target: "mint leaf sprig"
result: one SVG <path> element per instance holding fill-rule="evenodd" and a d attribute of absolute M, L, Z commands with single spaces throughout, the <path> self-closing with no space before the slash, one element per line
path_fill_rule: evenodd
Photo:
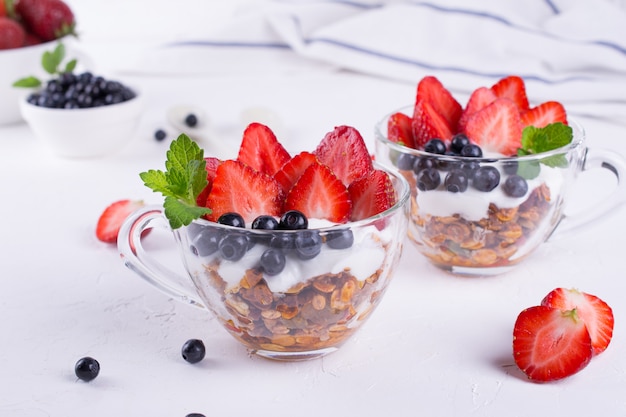
<path fill-rule="evenodd" d="M 62 68 L 61 65 L 65 58 L 65 46 L 60 41 L 53 51 L 45 51 L 42 56 L 41 63 L 44 70 L 51 75 L 59 75 L 64 73 L 71 72 L 75 69 L 77 63 L 77 59 L 70 59 Z M 43 82 L 38 78 L 34 76 L 28 76 L 18 80 L 13 83 L 13 87 L 28 88 L 37 88 L 41 86 Z"/>
<path fill-rule="evenodd" d="M 166 155 L 167 159 L 165 163 L 166 171 L 152 170 L 140 173 L 140 177 L 148 188 L 165 196 L 164 207 L 165 215 L 173 229 L 188 225 L 194 220 L 211 213 L 211 209 L 204 207 L 199 207 L 196 202 L 197 197 L 207 185 L 206 163 L 203 150 L 185 134 L 181 134 L 178 138 L 172 141 Z"/>
<path fill-rule="evenodd" d="M 573 139 L 573 131 L 571 127 L 560 122 L 556 122 L 541 128 L 531 126 L 526 126 L 522 133 L 521 147 L 518 151 L 518 156 L 523 156 L 544 153 L 568 145 Z M 538 161 L 527 161 L 518 165 L 518 174 L 527 179 L 532 179 L 538 177 L 540 170 L 540 163 L 550 167 L 559 167 L 564 168 L 568 166 L 568 162 L 564 154 L 558 154 L 543 158 Z"/>

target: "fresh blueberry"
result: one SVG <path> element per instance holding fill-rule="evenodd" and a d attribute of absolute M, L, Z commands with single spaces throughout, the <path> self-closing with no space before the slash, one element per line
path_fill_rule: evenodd
<path fill-rule="evenodd" d="M 199 413 L 191 413 L 189 414 L 188 414 L 184 417 L 207 417 L 203 414 Z"/>
<path fill-rule="evenodd" d="M 454 154 L 459 155 L 464 147 L 470 144 L 469 138 L 464 134 L 463 133 L 459 133 L 454 136 L 451 141 L 450 145 L 450 149 Z"/>
<path fill-rule="evenodd" d="M 184 121 L 187 126 L 190 127 L 194 127 L 197 125 L 198 121 L 198 119 L 196 115 L 192 113 L 186 116 Z"/>
<path fill-rule="evenodd" d="M 290 250 L 294 248 L 294 237 L 292 233 L 277 233 L 272 235 L 269 244 L 270 247 L 283 250 Z"/>
<path fill-rule="evenodd" d="M 278 229 L 279 224 L 277 219 L 275 217 L 268 215 L 261 215 L 254 219 L 251 225 L 251 229 L 274 230 Z"/>
<path fill-rule="evenodd" d="M 478 145 L 474 144 L 468 144 L 462 148 L 459 154 L 462 156 L 466 157 L 470 157 L 479 158 L 483 156 L 482 150 Z"/>
<path fill-rule="evenodd" d="M 281 250 L 274 248 L 269 248 L 262 253 L 260 260 L 260 266 L 264 273 L 268 275 L 276 275 L 283 271 L 286 264 L 286 259 L 285 255 Z"/>
<path fill-rule="evenodd" d="M 481 165 L 476 161 L 469 160 L 465 160 L 460 163 L 459 169 L 463 170 L 468 176 L 470 178 L 472 178 L 474 174 L 478 169 Z"/>
<path fill-rule="evenodd" d="M 518 163 L 515 159 L 511 161 L 506 161 L 502 163 L 502 170 L 507 174 L 512 175 L 517 173 L 518 169 Z"/>
<path fill-rule="evenodd" d="M 322 239 L 319 232 L 311 230 L 305 230 L 297 233 L 294 242 L 295 250 L 297 254 L 300 259 L 307 260 L 315 258 L 321 251 Z"/>
<path fill-rule="evenodd" d="M 439 186 L 441 182 L 441 178 L 438 170 L 431 168 L 420 171 L 416 178 L 417 182 L 417 186 L 419 190 L 423 191 L 434 190 Z"/>
<path fill-rule="evenodd" d="M 167 135 L 165 131 L 162 129 L 157 129 L 155 132 L 154 136 L 157 141 L 161 141 L 165 139 Z"/>
<path fill-rule="evenodd" d="M 420 158 L 416 158 L 412 168 L 415 174 L 419 174 L 419 172 L 425 169 L 430 168 L 435 168 L 437 164 L 437 163 L 433 158 L 419 157 Z"/>
<path fill-rule="evenodd" d="M 349 248 L 353 245 L 354 239 L 353 232 L 349 229 L 339 229 L 337 230 L 332 230 L 327 233 L 325 237 L 325 242 L 328 247 L 332 249 L 345 249 Z"/>
<path fill-rule="evenodd" d="M 454 169 L 448 173 L 444 181 L 444 184 L 447 190 L 447 191 L 455 193 L 459 192 L 463 192 L 467 189 L 469 181 L 467 174 L 463 170 L 459 169 Z"/>
<path fill-rule="evenodd" d="M 528 189 L 528 185 L 526 180 L 522 177 L 515 174 L 508 177 L 507 178 L 502 186 L 505 193 L 510 196 L 516 198 L 523 197 L 527 193 Z"/>
<path fill-rule="evenodd" d="M 301 212 L 296 210 L 289 210 L 282 215 L 279 222 L 279 229 L 286 230 L 295 230 L 306 229 L 308 226 L 308 220 L 305 215 Z"/>
<path fill-rule="evenodd" d="M 206 349 L 204 344 L 202 340 L 196 339 L 190 339 L 183 344 L 181 351 L 182 356 L 184 360 L 192 364 L 200 362 L 204 358 L 206 353 Z"/>
<path fill-rule="evenodd" d="M 195 233 L 191 234 L 193 236 L 191 241 L 190 250 L 196 255 L 200 257 L 208 256 L 216 252 L 219 248 L 219 244 L 223 235 L 222 230 L 216 227 L 210 227 L 196 226 L 201 229 Z"/>
<path fill-rule="evenodd" d="M 416 158 L 414 155 L 406 153 L 400 153 L 396 161 L 396 165 L 399 170 L 411 170 L 414 164 Z"/>
<path fill-rule="evenodd" d="M 451 171 L 451 170 L 459 168 L 460 164 L 460 162 L 459 162 L 453 158 L 440 158 L 442 159 L 437 159 L 437 168 L 444 171 Z M 447 152 L 443 155 L 450 156 L 455 156 L 457 155 L 453 155 L 451 152 Z"/>
<path fill-rule="evenodd" d="M 237 213 L 229 212 L 223 214 L 218 217 L 217 223 L 230 226 L 241 228 L 245 228 L 245 221 L 241 215 Z"/>
<path fill-rule="evenodd" d="M 223 237 L 220 241 L 218 247 L 222 258 L 229 261 L 238 261 L 244 256 L 248 249 L 250 244 L 249 239 L 242 234 L 236 233 L 232 233 Z"/>
<path fill-rule="evenodd" d="M 100 366 L 99 362 L 95 359 L 91 357 L 84 357 L 79 359 L 75 365 L 75 375 L 80 379 L 84 381 L 88 382 L 96 378 L 99 374 L 100 370 Z"/>
<path fill-rule="evenodd" d="M 442 139 L 436 138 L 434 138 L 425 143 L 424 147 L 424 151 L 430 153 L 443 155 L 446 151 L 446 146 Z"/>
<path fill-rule="evenodd" d="M 491 166 L 481 166 L 474 174 L 472 180 L 472 184 L 474 188 L 480 191 L 487 192 L 492 190 L 497 187 L 500 182 L 500 173 L 495 167 Z"/>

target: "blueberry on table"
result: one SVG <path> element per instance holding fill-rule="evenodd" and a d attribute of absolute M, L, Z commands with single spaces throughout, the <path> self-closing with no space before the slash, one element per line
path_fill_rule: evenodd
<path fill-rule="evenodd" d="M 198 121 L 198 119 L 196 115 L 192 113 L 191 113 L 186 116 L 184 121 L 187 126 L 190 127 L 194 127 L 197 125 Z"/>
<path fill-rule="evenodd" d="M 84 381 L 89 382 L 97 377 L 100 371 L 100 366 L 99 362 L 95 359 L 91 357 L 84 357 L 79 359 L 75 365 L 75 373 L 78 378 Z"/>
<path fill-rule="evenodd" d="M 157 141 L 161 141 L 165 139 L 167 135 L 166 136 L 166 132 L 162 129 L 157 129 L 155 132 L 154 136 Z"/>
<path fill-rule="evenodd" d="M 190 339 L 184 343 L 181 352 L 183 359 L 188 362 L 193 364 L 201 361 L 205 356 L 206 351 L 205 346 L 202 340 L 196 339 Z"/>

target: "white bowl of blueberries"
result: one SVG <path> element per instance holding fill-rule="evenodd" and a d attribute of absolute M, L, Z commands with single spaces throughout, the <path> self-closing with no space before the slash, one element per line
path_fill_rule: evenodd
<path fill-rule="evenodd" d="M 42 84 L 41 88 L 24 96 L 20 102 L 20 112 L 37 137 L 49 147 L 57 156 L 72 158 L 99 157 L 112 154 L 120 150 L 130 142 L 139 124 L 144 105 L 144 101 L 139 91 L 120 82 L 87 72 L 77 74 L 71 72 L 64 72 Z"/>

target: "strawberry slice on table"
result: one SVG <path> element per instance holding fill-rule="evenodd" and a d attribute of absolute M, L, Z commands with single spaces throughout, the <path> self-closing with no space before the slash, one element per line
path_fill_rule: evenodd
<path fill-rule="evenodd" d="M 415 148 L 415 141 L 413 137 L 412 126 L 412 118 L 404 113 L 396 112 L 389 117 L 387 124 L 387 138 L 392 142 L 411 148 Z"/>
<path fill-rule="evenodd" d="M 286 163 L 283 166 L 274 176 L 276 180 L 281 186 L 284 193 L 286 195 L 306 169 L 311 165 L 319 162 L 316 156 L 312 152 L 303 151 L 293 157 Z"/>
<path fill-rule="evenodd" d="M 197 205 L 204 207 L 206 204 L 206 200 L 210 191 L 212 187 L 212 183 L 217 171 L 217 167 L 223 162 L 219 159 L 214 157 L 205 157 L 206 164 L 207 178 L 208 183 L 198 196 L 196 200 Z"/>
<path fill-rule="evenodd" d="M 522 78 L 518 76 L 511 75 L 501 79 L 492 86 L 491 89 L 498 98 L 507 98 L 513 101 L 518 108 L 520 112 L 524 112 L 529 109 L 529 102 L 527 97 L 525 84 Z"/>
<path fill-rule="evenodd" d="M 325 219 L 337 223 L 344 223 L 350 220 L 352 208 L 352 203 L 347 188 L 339 178 L 333 173 L 329 167 L 321 163 L 317 163 L 308 167 L 288 193 L 284 203 L 284 210 L 299 210 L 309 218 Z"/>
<path fill-rule="evenodd" d="M 278 141 L 274 133 L 268 126 L 258 123 L 251 123 L 244 131 L 237 158 L 241 162 L 262 173 L 273 176 L 291 157 L 284 147 Z"/>
<path fill-rule="evenodd" d="M 465 133 L 469 139 L 480 146 L 485 153 L 496 152 L 507 156 L 514 155 L 521 146 L 522 128 L 521 118 L 516 105 L 509 99 L 503 98 L 499 98 L 479 111 L 470 116 L 465 127 Z"/>
<path fill-rule="evenodd" d="M 464 131 L 467 121 L 469 117 L 493 102 L 498 98 L 494 92 L 490 88 L 484 87 L 480 87 L 473 91 L 466 106 L 463 111 L 459 121 L 457 130 Z"/>
<path fill-rule="evenodd" d="M 429 103 L 437 113 L 445 119 L 451 131 L 456 132 L 458 121 L 462 113 L 462 106 L 435 76 L 427 76 L 422 78 L 418 84 L 415 104 L 421 101 Z"/>
<path fill-rule="evenodd" d="M 356 221 L 370 217 L 382 212 L 392 207 L 395 203 L 396 199 L 393 184 L 386 173 L 380 170 L 374 170 L 369 174 L 355 181 L 347 188 L 352 202 L 352 209 L 351 220 Z"/>
<path fill-rule="evenodd" d="M 538 382 L 553 381 L 570 376 L 583 369 L 590 361 L 592 357 L 592 347 L 590 335 L 585 324 L 576 309 L 564 311 L 559 309 L 546 306 L 535 306 L 524 310 L 520 313 L 515 323 L 513 334 L 513 352 L 515 363 L 530 379 Z"/>
<path fill-rule="evenodd" d="M 604 351 L 608 346 L 612 338 L 614 325 L 614 317 L 611 307 L 605 302 L 596 296 L 579 291 L 575 289 L 556 288 L 547 295 L 541 302 L 542 305 L 562 310 L 569 310 L 576 309 L 578 315 L 585 325 L 590 335 L 594 354 L 598 354 Z"/>
<path fill-rule="evenodd" d="M 346 187 L 355 180 L 369 173 L 374 169 L 371 157 L 361 135 L 355 128 L 348 126 L 338 126 L 332 131 L 326 134 L 320 142 L 314 152 L 321 163 L 327 165 L 330 169 L 342 182 Z"/>
<path fill-rule="evenodd" d="M 107 243 L 116 243 L 119 231 L 123 223 L 130 214 L 145 205 L 143 201 L 124 199 L 115 202 L 106 207 L 99 217 L 96 227 L 96 237 L 101 241 Z"/>
<path fill-rule="evenodd" d="M 445 141 L 452 138 L 454 131 L 446 119 L 438 113 L 430 102 L 422 100 L 418 100 L 414 108 L 412 127 L 414 141 L 416 149 L 422 149 L 426 142 L 434 138 L 438 138 Z"/>
<path fill-rule="evenodd" d="M 547 101 L 523 113 L 521 120 L 524 127 L 529 125 L 540 128 L 552 123 L 560 122 L 567 125 L 568 124 L 566 111 L 561 103 L 554 101 Z"/>
<path fill-rule="evenodd" d="M 211 190 L 205 204 L 213 211 L 206 217 L 211 221 L 216 221 L 223 213 L 234 212 L 239 213 L 246 222 L 251 222 L 260 215 L 280 216 L 283 196 L 281 186 L 270 176 L 256 170 L 238 160 L 227 160 L 218 166 L 213 181 Z"/>

